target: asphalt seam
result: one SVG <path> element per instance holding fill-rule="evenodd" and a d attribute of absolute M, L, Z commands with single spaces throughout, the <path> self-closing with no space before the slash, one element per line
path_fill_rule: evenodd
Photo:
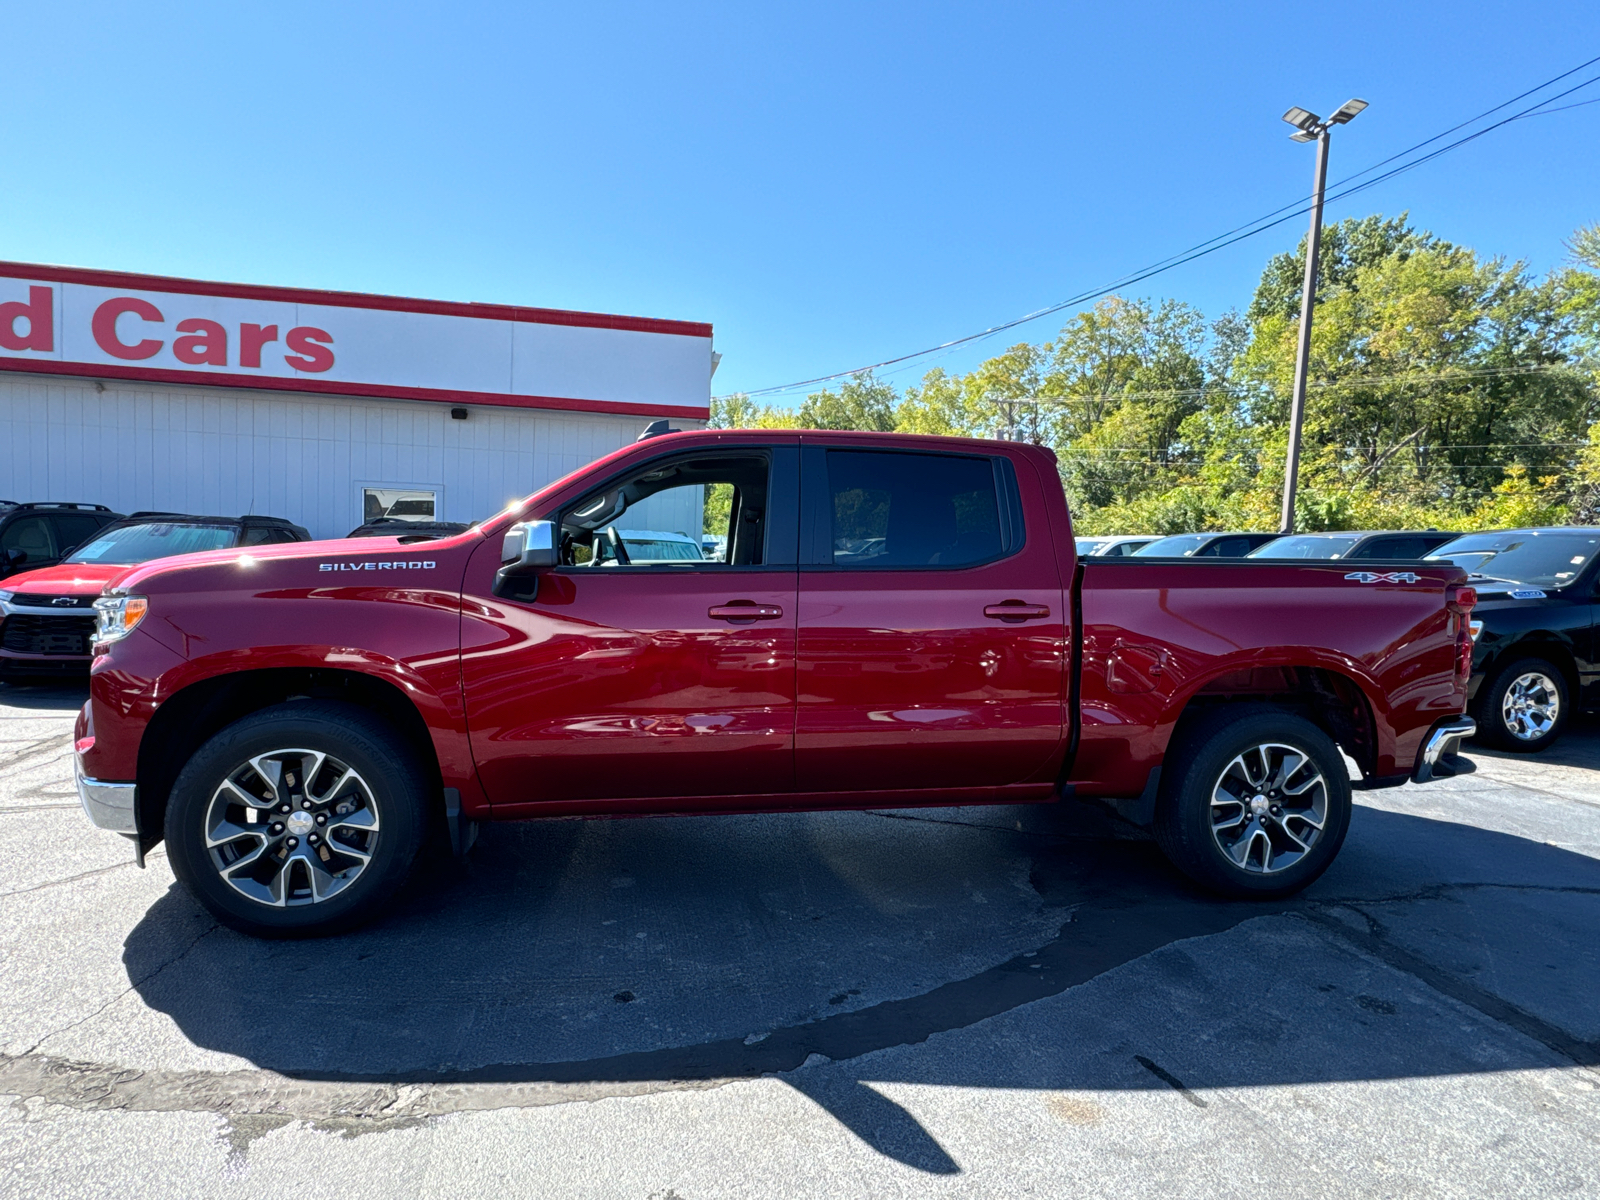
<path fill-rule="evenodd" d="M 1372 958 L 1423 983 L 1431 989 L 1536 1042 L 1575 1065 L 1585 1067 L 1600 1065 L 1600 1045 L 1573 1035 L 1493 993 L 1440 968 L 1389 940 L 1383 924 L 1351 902 L 1338 905 L 1359 916 L 1368 927 L 1365 933 L 1327 913 L 1311 909 L 1298 914 Z"/>
<path fill-rule="evenodd" d="M 466 1071 L 412 1070 L 376 1076 L 325 1072 L 318 1077 L 272 1071 L 147 1071 L 62 1059 L 38 1052 L 45 1042 L 93 1019 L 134 990 L 183 959 L 220 926 L 213 925 L 177 954 L 86 1016 L 49 1034 L 20 1056 L 0 1055 L 0 1092 L 88 1109 L 127 1108 L 143 1111 L 206 1111 L 226 1117 L 270 1116 L 350 1133 L 391 1128 L 450 1113 L 580 1102 L 681 1090 L 702 1090 L 799 1069 L 816 1054 L 836 1063 L 925 1042 L 938 1033 L 953 1032 L 1073 989 L 1115 969 L 1192 938 L 1182 938 L 1098 964 L 1086 973 L 1038 968 L 1070 928 L 1081 936 L 1082 923 L 1070 919 L 1050 942 L 973 976 L 912 997 L 773 1031 L 753 1045 L 734 1039 L 565 1063 L 507 1063 Z M 1214 936 L 1258 917 L 1287 916 L 1304 918 L 1362 953 L 1581 1066 L 1600 1064 L 1600 1046 L 1584 1041 L 1385 940 L 1383 924 L 1358 906 L 1435 899 L 1458 888 L 1511 886 L 1519 890 L 1600 894 L 1600 889 L 1466 883 L 1391 898 L 1289 902 L 1277 908 L 1245 903 L 1219 912 L 1219 927 L 1192 936 Z M 900 1016 L 899 1038 L 881 1041 L 870 1037 L 872 1022 L 886 1012 Z M 1168 1071 L 1135 1055 L 1140 1065 L 1195 1104 L 1199 1097 Z M 932 997 L 964 991 L 1001 993 L 966 998 L 968 1010 L 949 1015 Z M 1331 914 L 1333 908 L 1355 913 L 1368 928 L 1363 933 Z M 537 1070 L 543 1079 L 518 1078 Z"/>

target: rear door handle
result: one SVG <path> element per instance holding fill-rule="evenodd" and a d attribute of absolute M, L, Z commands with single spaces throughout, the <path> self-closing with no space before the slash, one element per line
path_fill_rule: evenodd
<path fill-rule="evenodd" d="M 780 619 L 783 615 L 783 609 L 776 605 L 759 605 L 747 601 L 737 602 L 711 606 L 708 610 L 708 616 L 713 619 L 733 621 L 752 621 Z"/>
<path fill-rule="evenodd" d="M 986 618 L 1009 621 L 1016 621 L 1045 618 L 1050 615 L 1050 608 L 1045 605 L 1016 602 L 1007 602 L 985 606 L 983 612 Z"/>

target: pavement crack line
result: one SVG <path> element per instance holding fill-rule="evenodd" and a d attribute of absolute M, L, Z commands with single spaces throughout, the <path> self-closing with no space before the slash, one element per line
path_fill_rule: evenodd
<path fill-rule="evenodd" d="M 23 1057 L 35 1056 L 45 1042 L 93 1020 L 130 993 L 142 986 L 185 958 L 200 942 L 221 928 L 220 924 L 215 923 L 191 940 L 180 953 L 130 983 L 111 998 L 84 1016 L 46 1034 L 24 1053 Z"/>
<path fill-rule="evenodd" d="M 1493 775 L 1484 775 L 1487 779 L 1499 786 L 1505 787 L 1550 799 L 1575 803 L 1592 808 L 1600 808 L 1600 803 L 1535 786 L 1515 779 L 1502 779 Z"/>
<path fill-rule="evenodd" d="M 1308 902 L 1311 908 L 1352 907 L 1362 905 L 1407 903 L 1443 899 L 1452 891 L 1501 890 L 1532 893 L 1556 894 L 1600 895 L 1600 888 L 1577 885 L 1523 884 L 1492 881 L 1467 881 L 1456 883 L 1442 883 L 1410 892 L 1384 896 L 1358 897 L 1318 897 Z"/>
<path fill-rule="evenodd" d="M 29 887 L 0 892 L 0 899 L 27 894 L 72 883 L 85 879 L 103 875 L 135 866 L 135 864 L 130 860 L 108 866 L 89 870 L 64 878 L 46 881 Z"/>
<path fill-rule="evenodd" d="M 0 755 L 0 773 L 35 759 L 41 758 L 48 754 L 52 755 L 52 761 L 66 756 L 71 753 L 71 737 L 54 736 L 22 744 L 19 748 Z"/>

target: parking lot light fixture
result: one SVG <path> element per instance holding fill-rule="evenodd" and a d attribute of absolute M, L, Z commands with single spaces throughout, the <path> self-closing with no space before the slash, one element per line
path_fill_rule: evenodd
<path fill-rule="evenodd" d="M 1282 118 L 1296 128 L 1290 139 L 1299 142 L 1316 141 L 1318 146 L 1302 294 L 1302 307 L 1300 320 L 1280 525 L 1282 534 L 1294 531 L 1296 495 L 1315 292 L 1318 271 L 1330 128 L 1334 125 L 1347 123 L 1369 106 L 1365 100 L 1353 98 L 1345 102 L 1326 122 L 1305 108 L 1291 107 Z"/>
<path fill-rule="evenodd" d="M 1344 103 L 1329 119 L 1329 124 L 1342 124 L 1347 123 L 1369 106 L 1366 101 L 1356 98 L 1352 98 Z"/>

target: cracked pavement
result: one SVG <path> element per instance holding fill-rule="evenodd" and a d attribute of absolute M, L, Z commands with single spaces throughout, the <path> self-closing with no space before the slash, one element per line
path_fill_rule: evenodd
<path fill-rule="evenodd" d="M 160 848 L 137 870 L 127 841 L 88 826 L 71 787 L 70 730 L 81 687 L 0 689 L 0 1197 L 539 1195 L 670 1197 L 839 1195 L 1314 1196 L 1595 1195 L 1600 1177 L 1600 722 L 1585 720 L 1551 753 L 1531 759 L 1469 749 L 1477 775 L 1363 795 L 1341 860 L 1303 897 L 1264 905 L 1201 896 L 1090 805 L 522 824 L 487 828 L 468 866 L 433 865 L 382 923 L 340 939 L 258 943 L 219 927 L 175 885 Z"/>

